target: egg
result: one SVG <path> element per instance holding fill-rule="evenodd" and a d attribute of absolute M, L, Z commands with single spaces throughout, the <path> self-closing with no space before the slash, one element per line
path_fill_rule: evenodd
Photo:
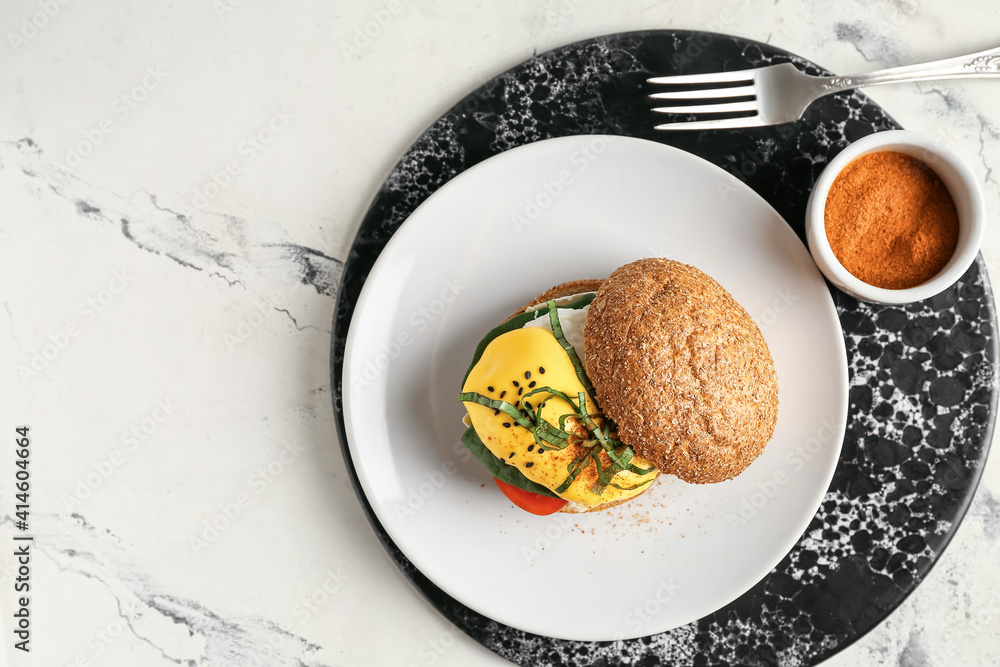
<path fill-rule="evenodd" d="M 563 334 L 569 344 L 573 346 L 586 369 L 584 350 L 584 328 L 590 304 L 578 309 L 556 308 Z M 524 327 L 539 327 L 552 332 L 549 316 L 545 315 L 525 323 Z"/>
<path fill-rule="evenodd" d="M 569 356 L 553 333 L 546 314 L 528 322 L 523 328 L 504 333 L 490 342 L 466 380 L 462 391 L 478 393 L 490 399 L 504 401 L 534 413 L 541 405 L 541 418 L 558 429 L 561 416 L 575 414 L 579 395 L 583 393 L 587 413 L 600 423 L 602 419 L 579 377 Z M 577 434 L 564 449 L 556 449 L 540 446 L 533 433 L 503 411 L 476 403 L 465 402 L 473 426 L 486 447 L 501 460 L 516 467 L 530 480 L 555 491 L 568 479 L 572 462 L 597 443 L 587 429 L 577 423 L 576 417 L 565 420 L 566 430 Z M 585 459 L 585 467 L 559 496 L 573 503 L 591 508 L 602 504 L 626 499 L 639 494 L 655 479 L 659 471 L 638 455 L 631 460 L 635 466 L 651 471 L 641 475 L 628 470 L 619 471 L 608 486 L 596 485 L 599 475 L 592 459 Z M 557 311 L 564 336 L 583 359 L 583 331 L 587 309 L 559 309 Z M 610 469 L 613 464 L 605 451 L 598 455 L 603 469 Z M 551 393 L 538 389 L 550 389 L 561 392 L 573 400 L 574 405 Z"/>

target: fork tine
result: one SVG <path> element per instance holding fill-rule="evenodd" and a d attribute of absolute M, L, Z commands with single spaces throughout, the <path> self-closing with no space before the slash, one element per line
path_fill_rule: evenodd
<path fill-rule="evenodd" d="M 748 69 L 739 71 L 727 72 L 717 72 L 701 74 L 687 75 L 679 75 L 648 78 L 646 83 L 657 84 L 684 84 L 713 83 L 752 80 L 755 69 Z"/>
<path fill-rule="evenodd" d="M 755 88 L 752 84 L 751 86 L 745 86 L 726 88 L 677 91 L 663 92 L 650 94 L 649 97 L 655 99 L 708 99 L 734 97 L 751 96 L 755 96 Z"/>
<path fill-rule="evenodd" d="M 753 127 L 760 127 L 774 123 L 765 123 L 759 115 L 737 118 L 721 119 L 711 120 L 673 123 L 669 123 L 658 125 L 653 129 L 662 130 L 700 130 Z"/>
<path fill-rule="evenodd" d="M 673 114 L 717 113 L 756 111 L 757 106 L 755 101 L 740 102 L 717 104 L 693 105 L 652 108 L 654 112 Z"/>

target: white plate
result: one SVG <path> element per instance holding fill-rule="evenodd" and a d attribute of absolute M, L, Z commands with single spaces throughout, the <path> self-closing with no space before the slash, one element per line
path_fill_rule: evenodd
<path fill-rule="evenodd" d="M 499 622 L 529 632 L 570 640 L 627 639 L 661 632 L 692 622 L 731 602 L 765 576 L 797 542 L 816 511 L 837 464 L 846 421 L 848 381 L 842 331 L 828 289 L 802 242 L 764 200 L 723 170 L 683 151 L 635 138 L 577 136 L 540 142 L 502 153 L 462 173 L 424 202 L 392 237 L 371 271 L 357 304 L 347 341 L 344 377 L 345 417 L 350 450 L 365 494 L 392 540 L 431 581 L 463 604 Z M 697 266 L 721 282 L 761 326 L 775 360 L 781 395 L 775 436 L 759 459 L 734 481 L 697 487 L 665 476 L 635 502 L 596 514 L 535 517 L 512 506 L 461 443 L 463 409 L 455 397 L 480 337 L 524 303 L 559 282 L 605 276 L 628 261 L 659 254 Z"/>

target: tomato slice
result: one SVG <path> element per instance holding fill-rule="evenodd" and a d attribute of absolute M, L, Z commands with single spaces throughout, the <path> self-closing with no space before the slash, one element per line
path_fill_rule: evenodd
<path fill-rule="evenodd" d="M 495 483 L 507 498 L 518 507 L 530 513 L 542 516 L 549 515 L 558 511 L 568 502 L 564 499 L 551 497 L 533 493 L 508 484 L 494 477 Z"/>

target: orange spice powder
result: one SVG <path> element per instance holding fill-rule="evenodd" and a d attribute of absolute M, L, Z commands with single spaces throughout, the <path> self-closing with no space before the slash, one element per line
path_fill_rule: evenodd
<path fill-rule="evenodd" d="M 958 215 L 953 199 L 938 175 L 925 163 L 908 155 L 891 151 L 883 151 L 864 155 L 849 163 L 836 178 L 829 191 L 825 207 L 825 227 L 830 246 L 840 262 L 851 274 L 869 284 L 886 289 L 906 289 L 927 282 L 944 268 L 957 246 L 959 228 Z"/>

